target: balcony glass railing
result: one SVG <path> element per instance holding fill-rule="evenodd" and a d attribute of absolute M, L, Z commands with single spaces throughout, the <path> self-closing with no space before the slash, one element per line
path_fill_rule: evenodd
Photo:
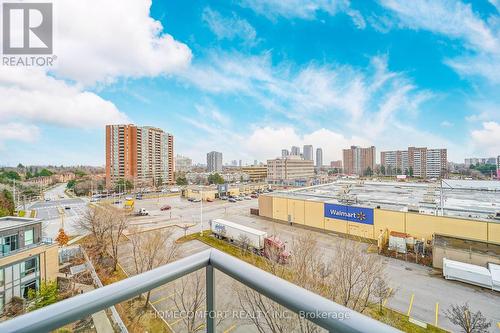
<path fill-rule="evenodd" d="M 215 332 L 217 321 L 215 304 L 216 294 L 216 283 L 214 271 L 219 271 L 270 300 L 297 314 L 314 324 L 330 332 L 364 332 L 391 333 L 400 331 L 331 301 L 224 253 L 211 249 L 190 256 L 152 270 L 48 306 L 4 322 L 0 324 L 0 332 L 47 332 L 84 319 L 95 313 L 161 286 L 199 270 L 205 269 L 204 305 L 203 310 L 205 314 L 204 321 L 199 327 L 204 327 L 208 333 Z M 217 273 L 217 277 L 222 276 Z"/>

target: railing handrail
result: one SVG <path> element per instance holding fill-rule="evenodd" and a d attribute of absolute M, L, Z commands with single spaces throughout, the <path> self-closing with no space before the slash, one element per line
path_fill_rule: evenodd
<path fill-rule="evenodd" d="M 296 313 L 302 312 L 311 316 L 306 319 L 332 332 L 369 332 L 392 333 L 401 331 L 340 305 L 229 255 L 214 249 L 209 249 L 152 270 L 92 291 L 88 292 L 6 321 L 0 324 L 0 332 L 47 332 L 58 328 L 116 304 L 158 287 L 197 270 L 207 267 L 207 302 L 213 303 L 214 290 L 208 290 L 213 288 L 213 267 Z M 334 316 L 341 313 L 345 316 L 341 321 Z M 207 320 L 207 328 L 213 328 L 213 324 Z"/>

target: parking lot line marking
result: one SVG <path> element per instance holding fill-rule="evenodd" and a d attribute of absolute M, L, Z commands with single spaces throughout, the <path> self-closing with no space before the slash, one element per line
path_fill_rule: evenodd
<path fill-rule="evenodd" d="M 439 308 L 439 304 L 440 303 L 436 302 L 435 311 L 435 324 L 434 326 L 438 327 L 438 322 Z"/>
<path fill-rule="evenodd" d="M 236 327 L 236 325 L 233 325 L 231 326 L 222 333 L 228 333 L 235 329 Z"/>
<path fill-rule="evenodd" d="M 385 307 L 389 297 L 386 297 L 384 301 L 383 302 L 383 307 Z M 390 296 L 392 292 L 392 288 L 389 288 L 388 296 L 389 294 Z"/>
<path fill-rule="evenodd" d="M 407 314 L 408 317 L 410 317 L 410 314 L 411 312 L 414 299 L 414 294 L 412 294 L 411 297 L 409 306 Z"/>
<path fill-rule="evenodd" d="M 174 296 L 175 296 L 176 293 L 174 293 L 168 296 L 164 297 L 163 297 L 153 302 L 151 302 L 152 305 L 156 304 L 162 301 L 170 298 Z"/>

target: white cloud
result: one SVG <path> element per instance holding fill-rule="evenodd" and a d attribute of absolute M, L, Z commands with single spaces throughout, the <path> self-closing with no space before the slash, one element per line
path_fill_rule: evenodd
<path fill-rule="evenodd" d="M 430 97 L 430 92 L 418 90 L 404 74 L 390 71 L 387 67 L 387 58 L 383 56 L 371 58 L 371 65 L 362 70 L 348 65 L 325 64 L 321 65 L 313 62 L 298 68 L 288 63 L 273 65 L 268 53 L 258 56 L 247 56 L 237 53 L 225 53 L 219 52 L 213 54 L 207 62 L 194 64 L 189 71 L 183 73 L 184 81 L 210 93 L 246 96 L 256 100 L 265 108 L 283 115 L 290 119 L 304 122 L 308 125 L 319 125 L 311 123 L 311 119 L 319 123 L 325 118 L 335 117 L 339 121 L 344 121 L 346 127 L 353 126 L 360 118 L 371 119 L 375 124 L 373 135 L 382 130 L 386 123 L 400 112 L 416 112 L 420 104 Z"/>
<path fill-rule="evenodd" d="M 54 15 L 56 31 L 54 45 L 54 52 L 58 57 L 53 73 L 59 77 L 76 81 L 88 85 L 112 82 L 118 78 L 152 76 L 173 73 L 189 65 L 192 55 L 188 46 L 175 40 L 172 36 L 164 32 L 161 23 L 150 16 L 151 0 L 121 0 L 93 1 L 65 0 L 56 2 Z"/>
<path fill-rule="evenodd" d="M 486 22 L 473 10 L 471 4 L 466 4 L 458 0 L 421 0 L 417 1 L 395 0 L 379 0 L 379 3 L 397 15 L 401 27 L 426 30 L 449 37 L 449 38 L 463 41 L 465 47 L 472 53 L 464 56 L 451 59 L 445 59 L 445 62 L 461 75 L 483 77 L 495 84 L 500 83 L 500 19 L 499 15 L 492 15 Z M 498 4 L 498 1 L 494 0 L 492 4 Z"/>
<path fill-rule="evenodd" d="M 340 12 L 342 12 L 350 16 L 355 26 L 360 29 L 364 29 L 366 26 L 365 20 L 359 11 L 351 8 L 349 0 L 240 0 L 241 6 L 250 8 L 258 14 L 274 20 L 278 17 L 282 17 L 288 19 L 297 19 L 311 20 L 316 19 L 319 13 L 325 13 L 332 16 Z"/>
<path fill-rule="evenodd" d="M 488 122 L 482 122 L 482 129 L 472 130 L 471 135 L 472 142 L 476 152 L 485 153 L 492 156 L 497 156 L 500 151 L 500 123 L 492 121 Z"/>
<path fill-rule="evenodd" d="M 75 86 L 47 75 L 42 69 L 2 67 L 0 71 L 0 121 L 5 122 L 12 120 L 22 120 L 26 122 L 39 122 L 79 128 L 90 128 L 103 126 L 110 123 L 129 122 L 127 116 L 119 111 L 114 104 L 91 92 L 81 90 Z"/>
<path fill-rule="evenodd" d="M 12 122 L 8 123 L 0 123 L 0 147 L 1 149 L 5 141 L 18 141 L 32 143 L 36 141 L 39 137 L 40 133 L 39 129 L 35 126 L 16 122 Z"/>
<path fill-rule="evenodd" d="M 202 17 L 203 21 L 206 22 L 212 32 L 216 35 L 218 39 L 231 39 L 239 38 L 247 43 L 251 44 L 255 43 L 257 34 L 252 25 L 247 20 L 239 18 L 234 13 L 232 17 L 224 17 L 218 12 L 207 7 L 203 10 Z"/>
<path fill-rule="evenodd" d="M 454 125 L 452 122 L 448 121 L 444 120 L 446 121 L 443 121 L 439 124 L 443 127 L 448 128 L 455 126 Z"/>

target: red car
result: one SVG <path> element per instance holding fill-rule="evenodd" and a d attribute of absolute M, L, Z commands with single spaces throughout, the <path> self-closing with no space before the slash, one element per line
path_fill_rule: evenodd
<path fill-rule="evenodd" d="M 207 198 L 206 201 L 208 202 L 212 202 L 215 201 L 211 198 Z"/>
<path fill-rule="evenodd" d="M 166 211 L 171 209 L 171 206 L 169 205 L 165 205 L 161 207 L 160 210 L 162 211 Z"/>

